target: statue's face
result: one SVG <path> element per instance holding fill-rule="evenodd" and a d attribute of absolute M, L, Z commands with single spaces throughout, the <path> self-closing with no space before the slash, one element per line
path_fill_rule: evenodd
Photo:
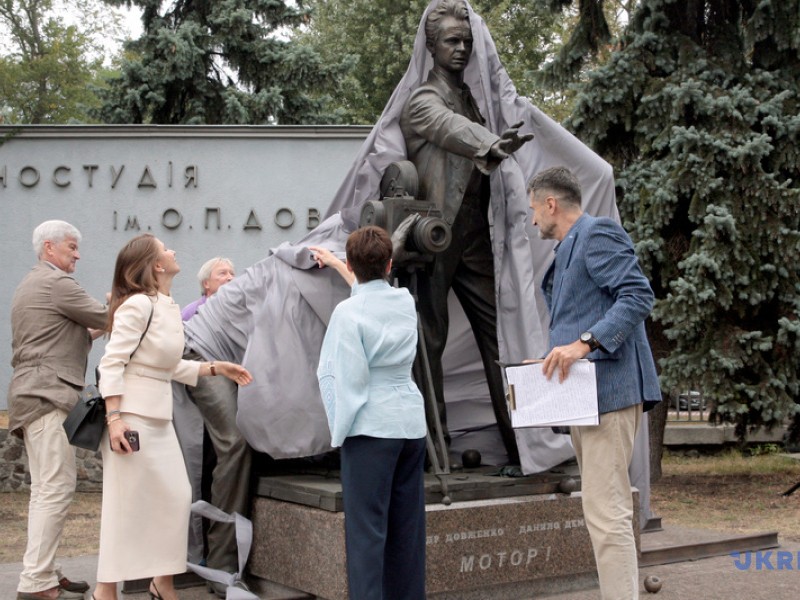
<path fill-rule="evenodd" d="M 449 16 L 442 19 L 435 47 L 431 49 L 433 56 L 434 64 L 447 71 L 457 73 L 463 72 L 469 61 L 472 52 L 473 40 L 469 21 Z"/>

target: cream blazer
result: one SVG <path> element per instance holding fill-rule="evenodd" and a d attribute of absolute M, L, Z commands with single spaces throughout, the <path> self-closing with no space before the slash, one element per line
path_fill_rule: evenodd
<path fill-rule="evenodd" d="M 172 420 L 172 394 L 171 379 L 194 387 L 197 383 L 201 362 L 183 360 L 184 336 L 180 308 L 169 296 L 159 293 L 154 297 L 138 294 L 131 296 L 115 312 L 110 338 L 99 366 L 100 375 L 99 390 L 104 397 L 121 395 L 120 411 L 152 418 Z M 136 348 L 152 311 L 153 316 L 149 328 L 138 349 Z"/>

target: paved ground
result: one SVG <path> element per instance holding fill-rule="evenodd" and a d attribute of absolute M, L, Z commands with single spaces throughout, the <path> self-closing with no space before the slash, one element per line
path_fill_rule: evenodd
<path fill-rule="evenodd" d="M 778 535 L 780 547 L 768 550 L 743 554 L 739 559 L 727 554 L 710 558 L 644 567 L 639 568 L 641 600 L 649 598 L 656 600 L 796 600 L 800 595 L 800 543 L 782 541 Z M 713 542 L 724 536 L 703 530 L 667 527 L 663 533 L 650 533 L 642 536 L 643 548 L 665 545 L 688 544 L 699 542 Z M 600 596 L 597 589 L 546 596 L 550 600 L 599 600 Z M 650 574 L 662 579 L 662 588 L 656 595 L 645 592 L 643 581 Z M 778 570 L 779 560 L 783 560 L 782 568 Z"/>
<path fill-rule="evenodd" d="M 749 566 L 729 555 L 671 564 L 640 568 L 640 583 L 648 575 L 655 575 L 663 581 L 663 587 L 657 595 L 647 594 L 642 586 L 642 600 L 651 597 L 655 600 L 795 600 L 800 596 L 800 542 L 782 542 L 780 548 L 744 555 L 751 560 Z M 713 540 L 716 534 L 701 530 L 667 528 L 664 532 L 645 534 L 642 545 L 646 548 L 679 543 L 685 544 Z M 93 581 L 96 568 L 96 555 L 63 560 L 64 571 L 72 578 Z M 0 564 L 0 600 L 13 600 L 21 564 Z M 310 600 L 311 596 L 264 582 L 257 591 L 261 600 Z M 596 588 L 583 591 L 564 593 L 546 596 L 551 600 L 596 600 L 600 597 Z M 214 600 L 204 587 L 195 587 L 180 591 L 181 600 Z M 123 600 L 146 600 L 146 594 L 119 595 Z"/>

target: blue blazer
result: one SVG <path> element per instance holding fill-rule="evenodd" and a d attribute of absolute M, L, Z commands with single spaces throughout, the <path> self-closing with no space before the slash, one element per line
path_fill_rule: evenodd
<path fill-rule="evenodd" d="M 583 213 L 556 248 L 556 256 L 543 278 L 542 288 L 551 316 L 549 336 L 550 348 L 575 342 L 583 332 L 591 331 L 607 352 L 598 349 L 586 357 L 595 362 L 599 408 L 601 414 L 644 402 L 647 410 L 662 398 L 652 353 L 645 333 L 644 322 L 653 307 L 654 294 L 638 263 L 630 237 L 619 224 L 609 218 L 596 218 Z"/>

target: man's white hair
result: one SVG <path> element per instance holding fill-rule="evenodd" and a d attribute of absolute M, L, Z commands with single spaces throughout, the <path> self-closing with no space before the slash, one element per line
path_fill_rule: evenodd
<path fill-rule="evenodd" d="M 197 274 L 197 277 L 200 284 L 201 294 L 205 294 L 205 289 L 204 284 L 208 281 L 215 266 L 219 263 L 224 263 L 228 265 L 232 271 L 236 271 L 233 263 L 230 259 L 223 257 L 215 257 L 210 259 L 203 264 Z"/>
<path fill-rule="evenodd" d="M 34 251 L 38 258 L 42 259 L 44 252 L 44 243 L 47 241 L 57 244 L 68 238 L 74 238 L 79 244 L 81 240 L 81 235 L 78 229 L 69 223 L 59 220 L 50 220 L 42 223 L 35 228 L 33 233 L 32 242 Z"/>

